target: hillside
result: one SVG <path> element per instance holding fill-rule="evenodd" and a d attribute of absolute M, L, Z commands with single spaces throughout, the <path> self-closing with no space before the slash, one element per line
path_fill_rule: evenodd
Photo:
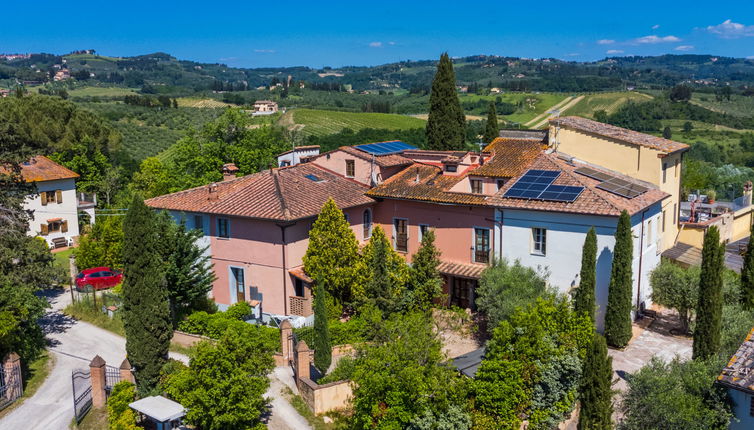
<path fill-rule="evenodd" d="M 305 109 L 295 109 L 288 112 L 279 120 L 278 124 L 296 127 L 305 135 L 322 136 L 337 133 L 345 129 L 357 131 L 367 128 L 388 129 L 396 130 L 418 128 L 424 128 L 426 123 L 424 120 L 403 115 L 376 113 L 360 113 Z"/>

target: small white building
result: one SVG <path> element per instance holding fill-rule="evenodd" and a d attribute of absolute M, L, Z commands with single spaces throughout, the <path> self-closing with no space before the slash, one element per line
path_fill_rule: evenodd
<path fill-rule="evenodd" d="M 69 246 L 73 244 L 73 240 L 79 236 L 79 225 L 78 220 L 79 202 L 74 182 L 79 175 L 67 168 L 43 156 L 37 156 L 21 164 L 21 173 L 24 180 L 36 184 L 37 194 L 29 196 L 24 204 L 24 209 L 29 210 L 33 213 L 27 233 L 33 236 L 39 236 L 45 239 L 51 247 Z M 94 217 L 90 215 L 90 222 L 94 223 Z M 91 202 L 82 202 L 86 204 Z"/>
<path fill-rule="evenodd" d="M 282 153 L 277 156 L 278 167 L 283 167 L 296 165 L 306 161 L 309 157 L 313 157 L 320 154 L 320 147 L 317 145 L 310 145 L 308 146 L 302 146 L 296 147 L 288 151 Z"/>

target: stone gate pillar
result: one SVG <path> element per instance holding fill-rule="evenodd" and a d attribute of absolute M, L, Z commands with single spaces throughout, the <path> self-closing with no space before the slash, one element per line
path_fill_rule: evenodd
<path fill-rule="evenodd" d="M 127 381 L 135 385 L 135 380 L 132 369 L 130 363 L 126 357 L 120 366 L 119 371 L 120 381 Z"/>
<path fill-rule="evenodd" d="M 103 358 L 98 355 L 90 362 L 90 378 L 92 390 L 92 401 L 93 407 L 98 408 L 104 407 L 106 404 L 106 363 Z"/>
<path fill-rule="evenodd" d="M 291 349 L 292 349 L 291 343 L 292 329 L 292 325 L 287 319 L 282 322 L 280 326 L 281 344 L 281 352 L 283 356 L 284 360 L 289 361 L 293 358 Z"/>
<path fill-rule="evenodd" d="M 299 341 L 296 346 L 296 352 L 297 356 L 296 365 L 296 375 L 298 379 L 304 379 L 302 378 L 310 379 L 310 355 L 311 351 L 305 341 Z"/>

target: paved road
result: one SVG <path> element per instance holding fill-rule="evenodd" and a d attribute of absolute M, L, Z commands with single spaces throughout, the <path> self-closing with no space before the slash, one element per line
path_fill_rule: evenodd
<path fill-rule="evenodd" d="M 48 349 L 54 354 L 55 364 L 48 377 L 32 398 L 27 399 L 13 411 L 0 420 L 0 430 L 31 429 L 60 430 L 68 429 L 73 417 L 73 402 L 71 382 L 71 374 L 73 370 L 80 369 L 88 370 L 89 363 L 95 355 L 100 355 L 108 365 L 119 367 L 126 355 L 124 338 L 85 322 L 75 320 L 62 314 L 61 310 L 71 302 L 70 292 L 59 290 L 51 290 L 45 292 L 52 307 L 42 321 L 49 344 Z M 271 374 L 271 386 L 267 394 L 271 399 L 272 406 L 269 427 L 276 430 L 301 429 L 308 428 L 305 420 L 290 405 L 280 392 L 281 382 Z M 170 353 L 171 357 L 188 363 L 188 358 L 181 354 Z"/>

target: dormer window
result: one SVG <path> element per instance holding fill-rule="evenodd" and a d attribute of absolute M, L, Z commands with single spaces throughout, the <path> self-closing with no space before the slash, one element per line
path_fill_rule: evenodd
<path fill-rule="evenodd" d="M 483 184 L 482 180 L 478 179 L 470 179 L 471 192 L 475 194 L 482 194 L 483 192 Z"/>
<path fill-rule="evenodd" d="M 454 173 L 457 172 L 457 165 L 455 164 L 446 164 L 445 167 L 445 171 L 448 172 Z"/>

